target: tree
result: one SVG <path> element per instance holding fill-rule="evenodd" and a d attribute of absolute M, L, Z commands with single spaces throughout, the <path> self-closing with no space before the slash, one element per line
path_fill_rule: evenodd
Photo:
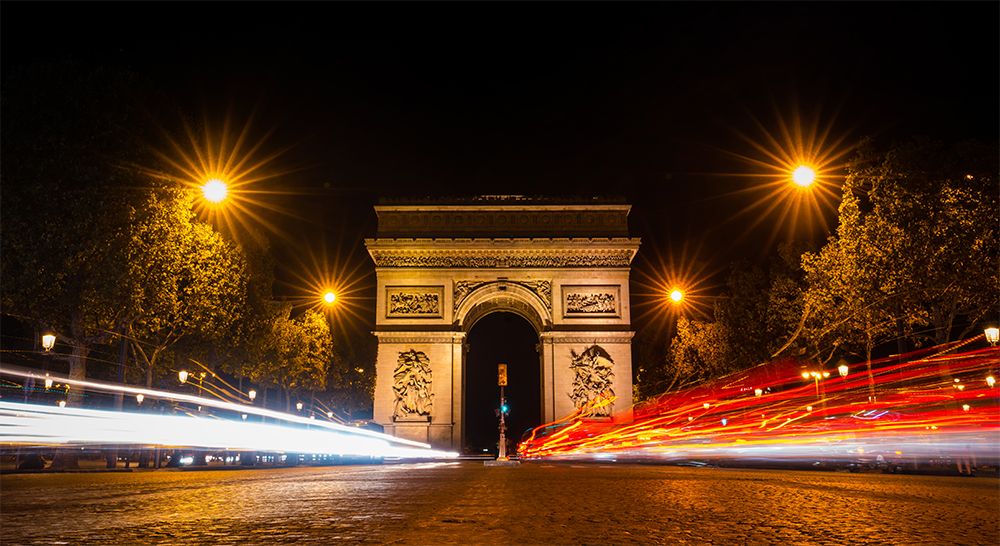
<path fill-rule="evenodd" d="M 938 344 L 967 335 L 987 313 L 995 313 L 1000 305 L 1000 245 L 997 238 L 1000 219 L 997 185 L 998 157 L 997 146 L 971 142 L 950 145 L 925 139 L 917 139 L 893 147 L 875 162 L 851 174 L 854 184 L 868 188 L 871 210 L 866 219 L 874 223 L 881 222 L 891 227 L 899 238 L 891 248 L 891 277 L 901 298 L 899 309 L 930 328 L 929 334 L 915 335 L 916 340 L 928 339 Z"/>
<path fill-rule="evenodd" d="M 284 391 L 286 410 L 291 410 L 291 397 L 294 391 L 308 390 L 312 391 L 325 389 L 327 377 L 333 354 L 333 341 L 326 318 L 318 311 L 308 310 L 294 319 L 290 317 L 291 305 L 285 305 L 275 314 L 261 347 L 263 351 L 262 358 L 251 367 L 249 376 L 252 380 L 277 387 Z"/>
<path fill-rule="evenodd" d="M 802 260 L 808 283 L 803 322 L 812 325 L 804 329 L 819 353 L 828 349 L 829 358 L 840 349 L 870 358 L 874 348 L 887 340 L 908 338 L 917 346 L 927 340 L 942 344 L 954 337 L 956 320 L 965 327 L 957 335 L 964 336 L 982 317 L 998 307 L 998 292 L 992 288 L 1000 284 L 996 231 L 998 220 L 997 194 L 995 190 L 996 149 L 974 144 L 953 146 L 917 139 L 880 154 L 868 142 L 848 166 L 837 232 L 818 253 L 806 253 Z M 921 333 L 921 327 L 929 327 L 929 333 Z"/>
<path fill-rule="evenodd" d="M 140 200 L 143 192 L 134 191 L 137 173 L 122 166 L 139 163 L 142 148 L 131 131 L 140 115 L 138 103 L 130 98 L 139 84 L 131 75 L 65 64 L 51 64 L 4 74 L 2 102 L 2 174 L 4 194 L 0 212 L 0 229 L 4 235 L 2 296 L 4 312 L 55 332 L 61 342 L 70 345 L 69 368 L 72 379 L 85 379 L 88 352 L 118 335 L 127 295 L 121 288 L 126 274 L 125 260 L 128 206 Z M 73 389 L 70 404 L 79 404 L 82 390 Z"/>
<path fill-rule="evenodd" d="M 134 351 L 146 369 L 146 385 L 151 387 L 160 356 L 183 342 L 190 344 L 218 343 L 233 324 L 242 319 L 247 295 L 247 264 L 239 247 L 225 239 L 210 226 L 195 219 L 190 193 L 165 192 L 151 195 L 141 209 L 133 209 L 126 256 L 128 267 L 128 330 Z"/>
<path fill-rule="evenodd" d="M 671 343 L 668 361 L 668 373 L 672 377 L 671 384 L 681 386 L 721 376 L 734 370 L 734 363 L 731 350 L 727 341 L 727 330 L 724 324 L 718 321 L 708 321 L 692 320 L 682 316 L 677 323 L 677 334 Z"/>

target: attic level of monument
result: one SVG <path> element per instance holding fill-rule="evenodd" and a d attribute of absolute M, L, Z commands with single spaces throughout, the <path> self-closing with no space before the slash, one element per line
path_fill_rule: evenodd
<path fill-rule="evenodd" d="M 473 238 L 480 237 L 500 238 L 509 237 L 592 237 L 603 238 L 628 236 L 628 217 L 630 205 L 609 200 L 530 198 L 519 196 L 484 196 L 465 200 L 430 201 L 382 204 L 375 207 L 378 220 L 377 237 L 382 238 L 423 237 Z"/>

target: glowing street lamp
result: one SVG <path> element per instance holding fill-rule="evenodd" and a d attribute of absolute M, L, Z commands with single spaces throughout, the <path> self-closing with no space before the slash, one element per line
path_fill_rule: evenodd
<path fill-rule="evenodd" d="M 206 182 L 202 187 L 203 196 L 208 201 L 212 203 L 221 203 L 227 196 L 228 191 L 227 186 L 222 180 L 215 178 Z"/>
<path fill-rule="evenodd" d="M 797 185 L 804 188 L 811 186 L 815 182 L 816 174 L 813 169 L 805 165 L 801 165 L 792 172 L 791 179 Z"/>
<path fill-rule="evenodd" d="M 66 402 L 65 400 L 62 400 L 58 401 L 58 406 L 61 408 L 65 408 L 66 406 Z"/>
<path fill-rule="evenodd" d="M 327 305 L 331 305 L 335 303 L 337 299 L 336 294 L 332 291 L 326 291 L 323 296 L 323 300 Z"/>
<path fill-rule="evenodd" d="M 49 333 L 42 336 L 42 346 L 45 352 L 51 351 L 55 344 L 56 338 L 54 334 Z"/>
<path fill-rule="evenodd" d="M 300 411 L 303 409 L 303 403 L 300 401 L 296 403 L 296 408 L 299 412 Z"/>
<path fill-rule="evenodd" d="M 674 304 L 679 304 L 684 298 L 684 293 L 679 289 L 674 288 L 670 293 L 669 297 Z"/>
<path fill-rule="evenodd" d="M 333 413 L 332 411 L 328 411 L 327 414 L 328 419 L 333 419 Z"/>
<path fill-rule="evenodd" d="M 178 376 L 179 382 L 184 385 L 187 381 L 189 376 L 189 372 L 185 370 L 182 370 L 178 372 Z"/>
<path fill-rule="evenodd" d="M 251 388 L 248 392 L 248 397 L 252 403 L 254 401 L 257 395 L 257 391 Z"/>
<path fill-rule="evenodd" d="M 764 391 L 760 388 L 756 388 L 754 391 L 755 396 L 758 397 L 762 396 L 763 392 Z"/>
<path fill-rule="evenodd" d="M 144 400 L 144 395 L 140 393 L 136 395 L 137 404 L 141 405 Z"/>
<path fill-rule="evenodd" d="M 992 345 L 990 346 L 995 346 L 1000 340 L 1000 328 L 994 327 L 989 327 L 984 330 L 985 337 L 987 341 Z"/>
<path fill-rule="evenodd" d="M 838 368 L 838 372 L 840 376 L 846 378 L 847 374 L 848 376 L 849 369 L 848 365 L 844 364 L 841 364 Z"/>
<path fill-rule="evenodd" d="M 48 375 L 50 374 L 46 374 L 46 377 L 44 382 L 46 390 L 52 388 L 53 384 L 53 379 Z"/>

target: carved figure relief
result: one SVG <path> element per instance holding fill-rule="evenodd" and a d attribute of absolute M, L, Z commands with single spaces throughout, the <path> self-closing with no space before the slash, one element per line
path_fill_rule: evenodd
<path fill-rule="evenodd" d="M 393 416 L 394 420 L 404 420 L 408 417 L 430 416 L 433 403 L 432 380 L 432 372 L 429 359 L 425 353 L 411 349 L 400 353 L 393 376 L 394 380 L 393 389 L 395 396 L 395 402 Z"/>
<path fill-rule="evenodd" d="M 387 317 L 440 317 L 442 312 L 443 294 L 443 287 L 387 287 L 387 296 L 386 300 L 387 310 Z"/>
<path fill-rule="evenodd" d="M 563 286 L 564 306 L 564 316 L 593 316 L 597 315 L 616 316 L 620 315 L 619 298 L 620 287 L 616 286 Z"/>
<path fill-rule="evenodd" d="M 608 352 L 595 343 L 579 354 L 570 349 L 572 361 L 569 368 L 574 371 L 573 390 L 569 395 L 577 408 L 581 408 L 600 397 L 614 397 L 615 393 L 612 387 L 614 376 L 613 367 L 614 363 Z M 590 416 L 611 416 L 612 406 L 609 402 L 605 404 L 595 404 L 590 411 Z"/>
<path fill-rule="evenodd" d="M 551 282 L 546 280 L 502 280 L 503 283 L 518 285 L 526 288 L 537 295 L 544 303 L 547 309 L 551 312 Z M 454 287 L 454 310 L 457 311 L 468 295 L 473 291 L 487 284 L 496 283 L 502 281 L 474 281 L 464 280 L 462 281 L 456 281 Z"/>

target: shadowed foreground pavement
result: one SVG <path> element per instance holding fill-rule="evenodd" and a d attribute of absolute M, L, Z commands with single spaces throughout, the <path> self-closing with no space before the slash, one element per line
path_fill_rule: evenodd
<path fill-rule="evenodd" d="M 420 544 L 462 543 L 549 544 L 663 543 L 996 544 L 1000 530 L 1000 491 L 996 478 L 978 478 L 620 465 L 616 466 L 527 464 L 517 468 L 484 468 L 479 462 L 343 467 L 325 467 L 227 471 L 167 471 L 126 473 L 6 475 L 0 482 L 0 526 L 3 544 L 99 544 L 186 543 L 195 544 L 332 543 L 338 541 Z"/>

